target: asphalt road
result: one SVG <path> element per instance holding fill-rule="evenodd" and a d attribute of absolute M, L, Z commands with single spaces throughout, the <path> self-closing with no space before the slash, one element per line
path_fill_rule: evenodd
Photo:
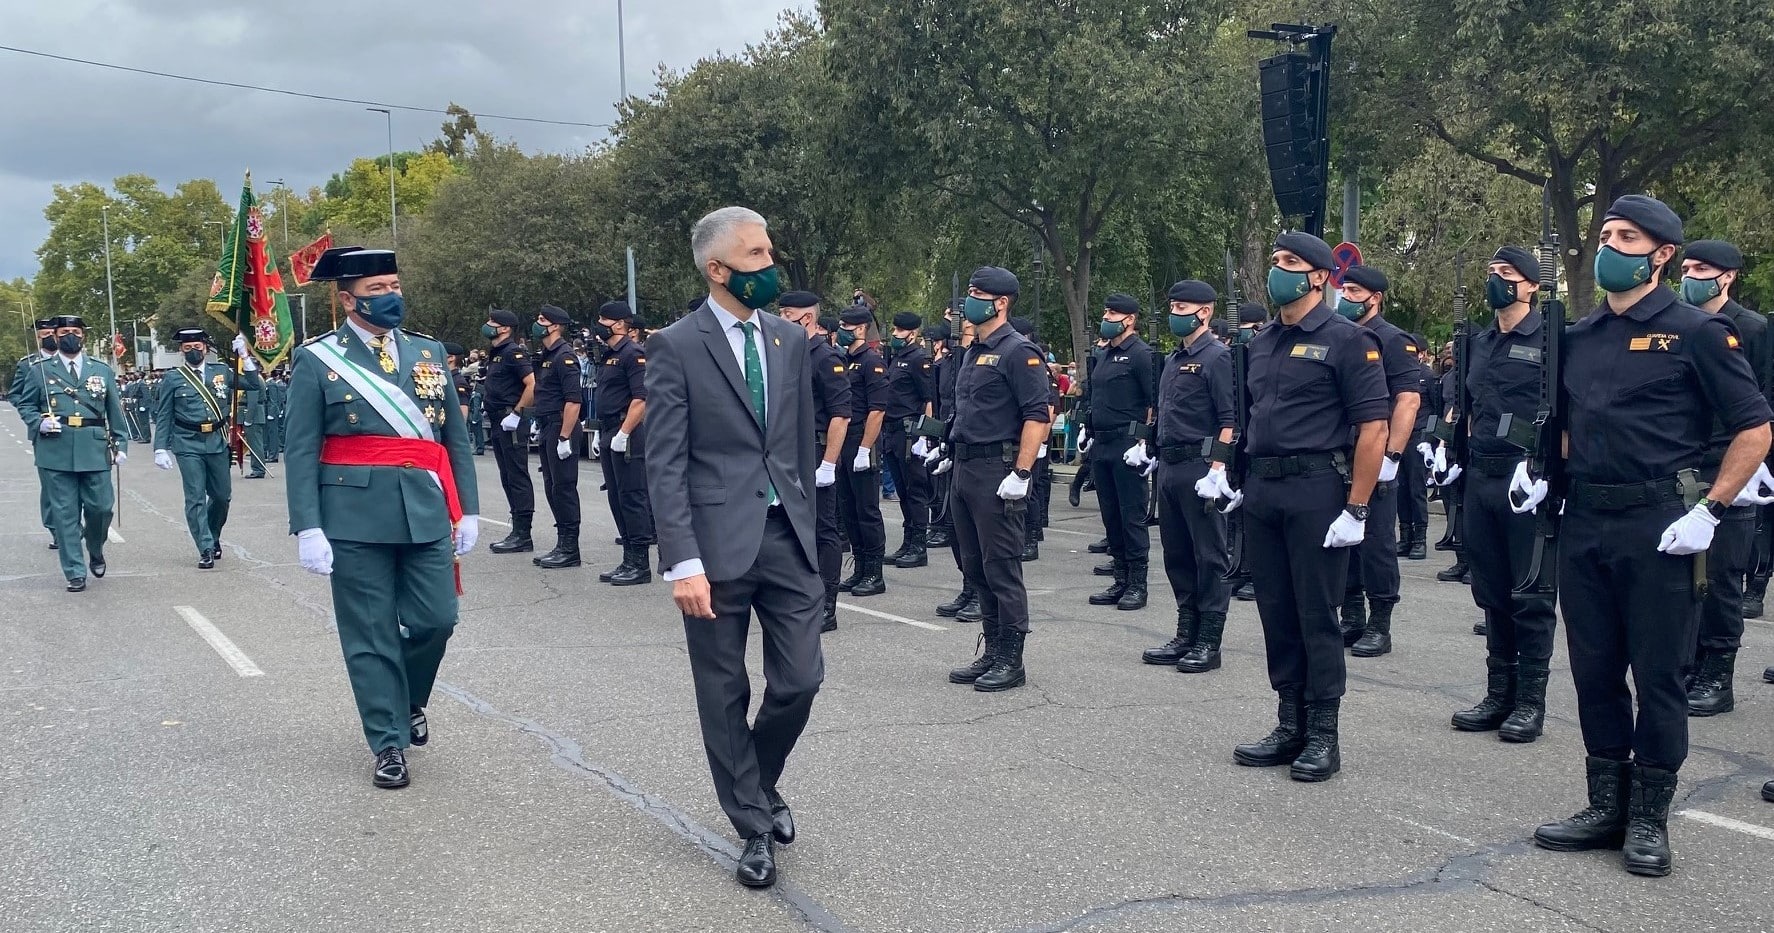
<path fill-rule="evenodd" d="M 32 931 L 902 931 L 1751 930 L 1774 930 L 1774 809 L 1757 790 L 1774 772 L 1774 688 L 1759 681 L 1774 652 L 1770 625 L 1750 624 L 1732 714 L 1696 723 L 1673 826 L 1677 871 L 1665 880 L 1626 876 L 1616 853 L 1552 854 L 1530 846 L 1531 828 L 1582 806 L 1582 758 L 1568 668 L 1556 657 L 1547 737 L 1526 747 L 1450 730 L 1447 716 L 1482 695 L 1482 648 L 1466 588 L 1432 580 L 1448 556 L 1410 563 L 1391 656 L 1351 661 L 1340 776 L 1319 786 L 1232 764 L 1231 746 L 1266 733 L 1274 716 L 1254 607 L 1234 603 L 1224 670 L 1194 677 L 1139 664 L 1138 652 L 1171 634 L 1168 591 L 1155 571 L 1153 607 L 1135 614 L 1088 606 L 1094 515 L 1059 505 L 1041 561 L 1026 567 L 1035 611 L 1027 688 L 989 696 L 945 683 L 945 670 L 971 658 L 977 632 L 932 613 L 958 584 L 946 554 L 921 571 L 890 571 L 888 593 L 841 611 L 842 630 L 827 637 L 828 679 L 783 784 L 802 838 L 779 855 L 783 882 L 767 894 L 742 890 L 730 877 L 736 844 L 712 794 L 695 721 L 681 626 L 664 584 L 613 591 L 594 577 L 620 559 L 593 470 L 582 471 L 588 567 L 551 573 L 484 550 L 505 517 L 491 456 L 478 461 L 486 515 L 482 546 L 466 561 L 464 610 L 431 711 L 433 744 L 412 754 L 414 785 L 398 793 L 374 789 L 332 628 L 327 584 L 296 565 L 280 480 L 238 481 L 221 567 L 201 573 L 183 527 L 177 474 L 158 472 L 140 448 L 125 469 L 121 537 L 107 552 L 111 573 L 82 595 L 66 594 L 36 517 L 37 483 L 15 414 L 0 408 L 0 877 L 0 931 Z"/>

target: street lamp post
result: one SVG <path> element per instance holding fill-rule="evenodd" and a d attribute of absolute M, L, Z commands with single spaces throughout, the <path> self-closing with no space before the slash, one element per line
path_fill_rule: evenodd
<path fill-rule="evenodd" d="M 110 337 L 111 345 L 107 352 L 111 354 L 111 359 L 115 360 L 115 345 L 118 335 L 116 320 L 112 274 L 111 245 L 108 230 L 108 204 L 101 205 L 101 218 L 106 268 L 107 301 L 109 312 Z"/>
<path fill-rule="evenodd" d="M 619 80 L 619 91 L 621 99 L 625 101 L 627 97 L 626 80 L 625 33 L 623 23 L 623 0 L 617 0 Z M 635 253 L 632 245 L 627 245 L 626 250 L 627 293 L 629 307 L 638 315 L 640 310 L 637 299 Z"/>
<path fill-rule="evenodd" d="M 268 181 L 275 189 L 282 189 L 283 195 L 282 204 L 278 207 L 278 212 L 282 219 L 283 235 L 283 252 L 287 255 L 289 251 L 289 243 L 288 218 L 287 211 L 289 200 L 289 188 L 282 179 Z"/>
<path fill-rule="evenodd" d="M 392 140 L 392 117 L 391 110 L 387 108 L 367 107 L 366 111 L 381 112 L 387 120 L 389 171 L 391 239 L 396 247 L 398 244 L 398 231 L 396 207 L 394 150 Z"/>

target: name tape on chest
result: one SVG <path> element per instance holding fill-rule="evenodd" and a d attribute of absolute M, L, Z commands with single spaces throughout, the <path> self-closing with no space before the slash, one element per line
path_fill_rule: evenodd
<path fill-rule="evenodd" d="M 1327 360 L 1329 349 L 1327 345 L 1297 344 L 1290 349 L 1290 357 L 1321 361 Z M 1369 350 L 1369 359 L 1378 359 L 1378 352 Z"/>
<path fill-rule="evenodd" d="M 1531 346 L 1518 345 L 1510 347 L 1507 355 L 1508 359 L 1538 363 L 1542 361 L 1543 352 L 1541 348 Z"/>
<path fill-rule="evenodd" d="M 1000 354 L 981 354 L 975 358 L 975 366 L 988 366 L 995 365 L 1000 361 Z"/>
<path fill-rule="evenodd" d="M 1202 371 L 1202 364 L 1198 362 L 1185 363 L 1179 366 L 1178 372 L 1185 373 L 1198 373 Z"/>
<path fill-rule="evenodd" d="M 1679 348 L 1681 337 L 1675 334 L 1655 333 L 1629 339 L 1628 349 L 1633 352 L 1676 352 Z"/>

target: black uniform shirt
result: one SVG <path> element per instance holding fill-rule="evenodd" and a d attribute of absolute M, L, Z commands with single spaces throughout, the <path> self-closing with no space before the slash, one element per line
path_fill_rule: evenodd
<path fill-rule="evenodd" d="M 808 342 L 815 412 L 815 430 L 824 433 L 833 417 L 849 417 L 852 407 L 850 382 L 846 363 L 837 349 L 822 337 L 810 336 Z"/>
<path fill-rule="evenodd" d="M 1246 452 L 1254 457 L 1328 452 L 1347 448 L 1355 425 L 1388 419 L 1391 407 L 1377 334 L 1351 322 L 1321 303 L 1297 324 L 1288 326 L 1278 318 L 1256 334 L 1249 344 L 1249 412 Z"/>
<path fill-rule="evenodd" d="M 935 363 L 937 378 L 939 402 L 938 415 L 945 423 L 954 417 L 957 393 L 957 379 L 959 371 L 960 354 L 952 350 Z"/>
<path fill-rule="evenodd" d="M 469 404 L 471 392 L 470 382 L 466 373 L 461 368 L 451 370 L 461 404 L 465 405 Z"/>
<path fill-rule="evenodd" d="M 1418 370 L 1418 389 L 1421 400 L 1414 430 L 1417 435 L 1424 435 L 1429 431 L 1432 419 L 1438 416 L 1440 409 L 1440 398 L 1439 383 L 1433 371 L 1419 360 L 1417 364 Z"/>
<path fill-rule="evenodd" d="M 851 420 L 849 431 L 856 433 L 863 432 L 868 414 L 876 411 L 885 412 L 890 404 L 885 362 L 875 349 L 865 348 L 849 356 L 847 365 L 851 388 Z"/>
<path fill-rule="evenodd" d="M 1438 416 L 1445 418 L 1449 409 L 1453 409 L 1453 413 L 1455 420 L 1463 416 L 1464 410 L 1462 406 L 1463 400 L 1456 397 L 1455 385 L 1456 371 L 1451 367 L 1439 377 L 1438 394 L 1440 400 Z"/>
<path fill-rule="evenodd" d="M 1088 425 L 1091 431 L 1111 434 L 1125 432 L 1131 422 L 1146 423 L 1149 409 L 1155 408 L 1154 394 L 1156 387 L 1154 355 L 1149 346 L 1135 334 L 1120 345 L 1107 347 L 1093 369 L 1088 385 L 1090 417 Z"/>
<path fill-rule="evenodd" d="M 1635 483 L 1671 477 L 1682 469 L 1700 467 L 1715 418 L 1731 434 L 1769 422 L 1770 410 L 1728 320 L 1681 302 L 1670 288 L 1659 287 L 1621 315 L 1604 304 L 1568 329 L 1561 385 L 1568 400 L 1569 472 L 1574 479 L 1609 484 Z"/>
<path fill-rule="evenodd" d="M 1763 391 L 1764 397 L 1768 397 L 1768 325 L 1765 318 L 1728 299 L 1719 314 L 1730 321 L 1740 341 L 1744 357 L 1748 360 Z M 1708 451 L 1705 461 L 1708 466 L 1715 466 L 1722 461 L 1723 454 L 1735 435 L 1715 418 L 1713 432 L 1708 445 Z"/>
<path fill-rule="evenodd" d="M 912 346 L 899 351 L 888 365 L 888 376 L 890 400 L 885 415 L 890 420 L 912 419 L 924 414 L 927 402 L 933 404 L 938 400 L 935 370 L 929 352 L 922 347 Z"/>
<path fill-rule="evenodd" d="M 1024 423 L 1049 423 L 1047 378 L 1043 360 L 1033 344 L 1004 323 L 986 337 L 975 340 L 962 356 L 957 377 L 957 413 L 951 429 L 951 440 L 958 443 L 981 444 L 1019 441 Z"/>
<path fill-rule="evenodd" d="M 1512 332 L 1504 333 L 1493 324 L 1473 336 L 1468 343 L 1470 357 L 1466 389 L 1469 396 L 1466 409 L 1471 413 L 1469 446 L 1473 453 L 1483 456 L 1520 456 L 1524 450 L 1497 435 L 1502 414 L 1509 413 L 1518 421 L 1532 421 L 1539 407 L 1543 366 L 1542 328 L 1543 319 L 1538 309 L 1531 309 Z"/>
<path fill-rule="evenodd" d="M 1388 392 L 1394 400 L 1400 393 L 1420 392 L 1419 364 L 1416 357 L 1417 348 L 1409 335 L 1377 314 L 1364 325 L 1380 339 L 1382 360 Z"/>
<path fill-rule="evenodd" d="M 524 377 L 533 374 L 533 365 L 530 353 L 514 339 L 492 349 L 486 369 L 485 390 L 485 406 L 496 421 L 503 419 L 522 397 Z"/>
<path fill-rule="evenodd" d="M 1183 344 L 1166 359 L 1161 377 L 1158 423 L 1159 446 L 1181 445 L 1198 447 L 1204 438 L 1218 437 L 1221 429 L 1235 427 L 1234 397 L 1235 391 L 1231 350 L 1207 333 L 1190 344 Z"/>
<path fill-rule="evenodd" d="M 566 340 L 558 340 L 553 347 L 543 347 L 538 356 L 533 400 L 536 417 L 540 419 L 558 419 L 562 416 L 565 403 L 569 401 L 579 402 L 581 398 L 581 375 L 577 357 Z"/>
<path fill-rule="evenodd" d="M 625 336 L 616 346 L 610 349 L 598 371 L 595 409 L 605 437 L 614 436 L 620 429 L 632 400 L 646 400 L 645 371 L 646 357 L 642 346 Z M 640 435 L 644 426 L 644 422 L 636 427 L 634 434 Z"/>

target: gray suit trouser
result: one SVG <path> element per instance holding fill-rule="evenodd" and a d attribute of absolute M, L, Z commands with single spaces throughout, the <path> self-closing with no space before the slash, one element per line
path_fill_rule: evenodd
<path fill-rule="evenodd" d="M 701 729 L 715 789 L 721 806 L 741 838 L 771 832 L 772 818 L 764 793 L 775 788 L 790 753 L 808 721 L 814 697 L 823 680 L 824 668 L 820 639 L 824 591 L 820 577 L 808 567 L 791 523 L 778 511 L 772 509 L 754 565 L 737 580 L 711 581 L 713 620 L 685 617 L 684 624 Z M 747 723 L 752 686 L 746 666 L 746 644 L 754 608 L 763 632 L 763 663 L 766 691 L 754 721 Z"/>

